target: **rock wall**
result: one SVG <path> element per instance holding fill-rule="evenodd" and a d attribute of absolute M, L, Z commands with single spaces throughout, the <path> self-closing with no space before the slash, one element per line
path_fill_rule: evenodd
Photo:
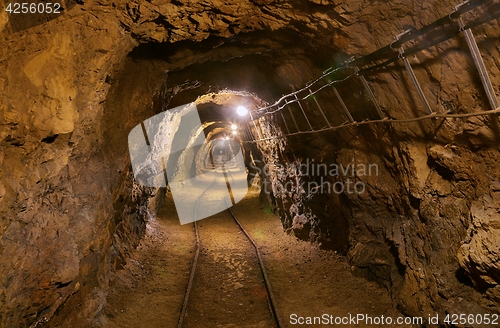
<path fill-rule="evenodd" d="M 286 228 L 300 238 L 314 241 L 348 255 L 354 273 L 379 282 L 390 291 L 396 304 L 404 313 L 417 316 L 438 312 L 443 316 L 447 313 L 499 313 L 499 247 L 498 238 L 500 215 L 498 203 L 498 140 L 498 116 L 479 116 L 462 119 L 436 119 L 404 124 L 374 124 L 311 135 L 305 134 L 286 138 L 285 146 L 269 144 L 272 148 L 261 147 L 268 163 L 278 168 L 268 178 L 273 184 L 274 203 Z M 462 35 L 414 55 L 411 59 L 415 72 L 434 111 L 456 113 L 476 112 L 491 109 L 486 97 L 470 54 Z M 443 16 L 445 7 L 435 6 L 412 7 L 395 5 L 392 10 L 386 10 L 383 3 L 377 7 L 377 12 L 359 16 L 361 23 L 346 28 L 351 44 L 345 46 L 349 53 L 366 52 L 391 43 L 390 35 L 396 35 L 406 25 L 421 26 Z M 381 107 L 388 117 L 400 119 L 426 115 L 401 61 L 366 75 Z M 473 29 L 498 98 L 500 94 L 500 82 L 498 78 L 499 24 L 494 23 Z M 348 82 L 338 87 L 347 105 L 357 120 L 378 116 L 359 82 Z M 322 92 L 316 98 L 331 120 L 338 119 L 341 110 L 333 93 Z M 362 193 L 325 191 L 321 186 L 331 186 L 340 181 L 345 188 L 349 179 L 364 186 Z M 346 168 L 356 165 L 356 171 L 337 174 L 311 174 L 310 170 L 320 164 Z M 265 126 L 280 125 L 282 133 L 288 128 L 278 116 L 264 122 Z M 368 174 L 358 171 L 358 165 L 377 165 L 378 174 Z M 322 118 L 310 113 L 312 126 L 326 126 Z M 311 100 L 302 102 L 305 108 L 315 108 L 315 103 Z M 290 126 L 291 117 L 285 112 Z M 376 14 L 379 20 L 369 19 Z M 302 174 L 308 167 L 310 174 Z M 301 117 L 297 109 L 294 115 Z M 367 34 L 372 42 L 367 42 Z"/>

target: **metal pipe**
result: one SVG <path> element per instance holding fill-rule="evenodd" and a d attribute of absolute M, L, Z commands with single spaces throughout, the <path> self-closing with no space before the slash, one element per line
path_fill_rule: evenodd
<path fill-rule="evenodd" d="M 308 118 L 304 109 L 303 108 L 297 95 L 296 94 L 294 95 L 301 110 L 309 126 L 311 131 L 315 131 L 314 130 Z"/>
<path fill-rule="evenodd" d="M 251 132 L 249 125 L 247 123 L 246 128 L 245 130 L 247 135 L 249 139 L 250 140 L 254 140 L 254 137 L 252 133 Z"/>
<path fill-rule="evenodd" d="M 312 96 L 314 100 L 322 115 L 322 116 L 327 123 L 328 127 L 330 127 L 331 128 L 332 126 L 317 100 L 313 95 L 313 94 L 310 88 L 309 89 L 310 95 L 308 96 Z"/>
<path fill-rule="evenodd" d="M 406 69 L 415 87 L 420 98 L 424 105 L 427 114 L 432 114 L 433 112 L 418 81 L 413 69 L 408 59 L 404 56 L 404 52 L 403 48 L 400 48 L 399 51 L 401 57 L 404 63 Z"/>
<path fill-rule="evenodd" d="M 372 101 L 381 119 L 387 118 L 386 117 L 376 99 L 374 94 L 369 85 L 367 81 L 364 77 L 363 75 L 359 74 L 359 69 L 360 68 L 356 67 L 354 68 L 356 73 L 360 79 L 365 89 Z"/>
<path fill-rule="evenodd" d="M 254 140 L 255 142 L 255 138 L 252 132 L 250 127 L 249 123 L 249 121 L 246 125 L 247 134 L 250 136 L 250 140 Z"/>
<path fill-rule="evenodd" d="M 300 132 L 300 130 L 297 123 L 292 111 L 290 107 L 291 106 L 287 106 L 288 110 L 290 114 L 294 124 L 298 132 Z"/>
<path fill-rule="evenodd" d="M 285 126 L 287 133 L 288 134 L 290 134 L 290 129 L 289 131 L 288 125 L 282 112 L 280 110 L 280 114 Z"/>
<path fill-rule="evenodd" d="M 499 107 L 499 103 L 495 93 L 490 79 L 483 60 L 481 56 L 480 51 L 476 42 L 473 34 L 470 29 L 464 29 L 465 24 L 461 18 L 458 18 L 458 23 L 460 28 L 464 34 L 467 43 L 476 67 L 479 73 L 480 78 L 492 109 L 496 109 Z"/>
<path fill-rule="evenodd" d="M 249 124 L 246 124 L 246 133 L 248 136 L 250 141 L 251 140 L 255 140 L 255 139 L 251 131 L 250 126 Z"/>
<path fill-rule="evenodd" d="M 343 100 L 340 95 L 337 89 L 332 85 L 333 90 L 335 94 L 346 114 L 350 122 L 354 122 L 354 120 L 351 114 Z"/>

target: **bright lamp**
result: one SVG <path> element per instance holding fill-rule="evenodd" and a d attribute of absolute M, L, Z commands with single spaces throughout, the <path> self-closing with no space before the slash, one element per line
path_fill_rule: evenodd
<path fill-rule="evenodd" d="M 237 106 L 237 114 L 241 116 L 244 116 L 248 114 L 248 110 L 243 106 L 239 106 L 238 108 Z"/>

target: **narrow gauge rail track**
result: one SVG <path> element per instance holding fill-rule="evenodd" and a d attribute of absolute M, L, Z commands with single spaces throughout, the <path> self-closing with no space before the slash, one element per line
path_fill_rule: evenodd
<path fill-rule="evenodd" d="M 195 236 L 195 252 L 190 272 L 188 283 L 184 297 L 179 317 L 178 328 L 183 328 L 187 317 L 189 301 L 193 287 L 198 265 L 201 250 L 202 246 L 199 228 L 196 220 L 198 208 L 200 203 L 207 193 L 217 182 L 217 180 L 223 176 L 230 192 L 229 179 L 233 179 L 230 168 L 223 166 L 220 173 L 215 175 L 214 181 L 208 186 L 198 198 L 195 203 L 193 228 Z M 257 259 L 267 295 L 268 308 L 277 328 L 282 328 L 283 326 L 276 309 L 276 303 L 264 265 L 261 253 L 257 245 L 230 209 L 231 202 L 226 196 L 225 200 L 228 205 L 228 210 L 226 210 L 231 216 L 235 223 L 251 245 Z"/>

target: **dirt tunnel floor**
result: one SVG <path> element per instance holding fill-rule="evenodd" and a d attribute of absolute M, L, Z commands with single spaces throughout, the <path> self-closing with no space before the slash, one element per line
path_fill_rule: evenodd
<path fill-rule="evenodd" d="M 284 233 L 279 218 L 258 204 L 258 193 L 249 193 L 245 199 L 233 207 L 234 213 L 256 242 L 261 250 L 277 303 L 277 310 L 285 327 L 312 326 L 293 324 L 293 314 L 304 317 L 321 316 L 325 314 L 341 317 L 360 314 L 397 318 L 402 315 L 393 308 L 387 292 L 376 284 L 353 276 L 345 259 L 331 251 L 320 250 L 315 246 Z M 166 204 L 158 213 L 156 220 L 149 222 L 146 236 L 131 257 L 123 270 L 118 271 L 111 283 L 105 313 L 104 327 L 163 327 L 177 327 L 179 314 L 187 284 L 194 251 L 195 240 L 192 225 L 179 225 L 172 199 L 167 197 Z M 241 273 L 241 264 L 232 263 L 231 257 L 239 258 L 240 263 L 256 263 L 255 253 L 243 241 L 235 225 L 230 228 L 227 210 L 224 215 L 219 215 L 199 221 L 202 249 L 184 327 L 273 327 L 268 313 L 260 313 L 267 309 L 266 300 L 256 292 L 243 294 L 247 290 L 258 290 L 258 278 L 253 277 L 250 283 Z M 210 244 L 219 244 L 225 251 L 219 256 L 210 249 Z M 239 236 L 227 238 L 228 231 Z M 240 297 L 234 292 L 239 289 L 243 290 Z M 220 235 L 225 244 L 216 241 Z M 257 269 L 247 269 L 254 275 Z M 373 326 L 360 324 L 355 327 Z M 248 247 L 247 251 L 237 248 Z M 257 311 L 254 318 L 251 311 Z M 342 325 L 350 328 L 356 325 Z M 239 310 L 240 306 L 249 310 Z M 233 286 L 234 291 L 227 290 Z M 216 288 L 220 283 L 220 291 Z"/>

